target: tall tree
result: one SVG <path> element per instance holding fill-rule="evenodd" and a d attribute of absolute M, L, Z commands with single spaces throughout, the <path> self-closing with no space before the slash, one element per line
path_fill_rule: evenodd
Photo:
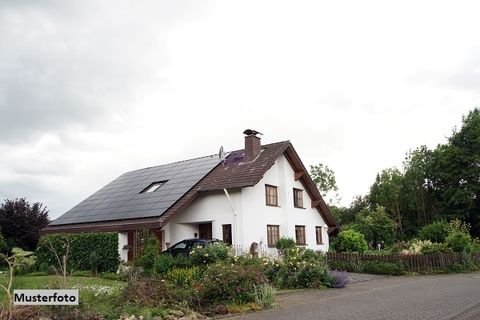
<path fill-rule="evenodd" d="M 406 221 L 404 225 L 408 233 L 412 235 L 421 227 L 439 218 L 438 206 L 433 193 L 432 181 L 434 156 L 434 152 L 423 145 L 408 153 L 403 164 L 404 167 L 402 201 L 403 215 Z"/>
<path fill-rule="evenodd" d="M 380 174 L 377 174 L 375 183 L 371 186 L 370 193 L 370 200 L 373 210 L 378 206 L 384 207 L 392 218 L 395 220 L 398 232 L 402 235 L 403 231 L 401 208 L 401 195 L 403 179 L 402 173 L 396 168 L 384 169 Z"/>
<path fill-rule="evenodd" d="M 480 110 L 476 108 L 467 115 L 463 117 L 462 126 L 458 131 L 455 129 L 447 144 L 438 146 L 434 152 L 434 161 L 432 171 L 432 187 L 434 192 L 441 204 L 442 209 L 447 218 L 459 218 L 470 223 L 472 227 L 472 233 L 475 235 L 480 235 Z"/>
<path fill-rule="evenodd" d="M 337 192 L 338 190 L 334 171 L 332 170 L 326 165 L 320 163 L 317 165 L 310 165 L 310 174 L 318 189 L 323 197 L 325 198 L 329 192 Z M 335 197 L 338 198 L 338 194 L 335 194 Z"/>
<path fill-rule="evenodd" d="M 363 209 L 356 217 L 355 221 L 352 225 L 352 228 L 364 234 L 367 241 L 368 241 L 372 248 L 377 248 L 377 244 L 390 245 L 395 241 L 395 222 L 388 216 L 383 207 L 378 206 L 375 210 Z"/>
<path fill-rule="evenodd" d="M 18 247 L 28 250 L 35 250 L 39 237 L 39 231 L 48 225 L 50 221 L 48 217 L 48 211 L 44 205 L 38 202 L 31 204 L 24 198 L 12 200 L 7 199 L 4 203 L 0 205 L 0 220 L 1 232 L 9 248 Z"/>

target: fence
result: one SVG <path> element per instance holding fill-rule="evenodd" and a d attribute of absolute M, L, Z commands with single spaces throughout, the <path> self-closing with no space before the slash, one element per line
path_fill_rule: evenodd
<path fill-rule="evenodd" d="M 464 263 L 466 258 L 463 253 L 444 253 L 420 255 L 416 255 L 412 254 L 408 255 L 390 255 L 368 254 L 344 253 L 336 253 L 328 252 L 326 255 L 327 261 L 332 262 L 338 262 L 338 261 L 350 263 L 354 265 L 357 265 L 362 262 L 369 261 L 394 262 L 402 262 L 406 271 L 419 273 L 430 272 L 437 270 L 446 269 L 453 265 Z M 472 253 L 469 256 L 474 264 L 480 264 L 480 252 Z"/>

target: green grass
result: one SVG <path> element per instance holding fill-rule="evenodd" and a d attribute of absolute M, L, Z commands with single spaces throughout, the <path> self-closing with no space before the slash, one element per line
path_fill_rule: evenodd
<path fill-rule="evenodd" d="M 82 300 L 82 296 L 91 296 L 92 293 L 102 294 L 104 292 L 114 290 L 120 290 L 125 284 L 124 282 L 95 277 L 68 277 L 68 288 L 78 288 L 79 292 L 80 300 Z M 31 276 L 26 275 L 22 276 L 16 276 L 14 279 L 13 289 L 47 289 L 60 288 L 61 284 L 61 278 L 57 276 Z M 0 274 L 0 284 L 7 285 L 7 274 Z M 4 291 L 0 289 L 0 303 L 5 302 L 6 296 Z"/>

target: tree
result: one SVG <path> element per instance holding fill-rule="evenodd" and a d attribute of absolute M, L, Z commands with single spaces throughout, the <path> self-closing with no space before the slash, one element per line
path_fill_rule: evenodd
<path fill-rule="evenodd" d="M 439 145 L 434 151 L 432 174 L 432 189 L 439 202 L 444 215 L 449 219 L 455 218 L 459 218 L 471 224 L 472 228 L 472 233 L 477 236 L 480 235 L 480 110 L 476 108 L 463 118 L 461 130 L 454 129 L 452 136 L 448 139 L 448 143 L 444 145 Z"/>
<path fill-rule="evenodd" d="M 39 239 L 39 231 L 44 228 L 49 224 L 48 211 L 41 203 L 37 202 L 32 205 L 24 198 L 12 200 L 7 200 L 2 204 L 0 206 L 0 226 L 2 227 L 1 231 L 9 248 L 19 247 L 26 250 L 34 251 Z"/>
<path fill-rule="evenodd" d="M 5 253 L 7 250 L 7 245 L 5 240 L 2 234 L 1 233 L 1 228 L 0 231 L 0 253 Z"/>
<path fill-rule="evenodd" d="M 356 196 L 348 207 L 339 207 L 331 205 L 330 208 L 334 216 L 337 223 L 342 226 L 345 226 L 354 222 L 357 214 L 363 210 L 370 207 L 370 204 L 368 196 Z"/>
<path fill-rule="evenodd" d="M 438 213 L 437 204 L 432 192 L 432 179 L 433 151 L 423 145 L 408 153 L 403 164 L 404 167 L 402 200 L 404 213 L 410 228 L 413 231 L 424 225 L 438 218 Z"/>
<path fill-rule="evenodd" d="M 403 177 L 401 172 L 396 168 L 390 168 L 382 170 L 381 174 L 377 174 L 376 180 L 370 190 L 370 201 L 373 208 L 380 206 L 384 207 L 390 215 L 396 222 L 396 226 L 399 233 L 403 234 L 401 207 L 401 203 L 402 181 Z"/>
<path fill-rule="evenodd" d="M 330 169 L 327 165 L 323 165 L 322 163 L 317 164 L 319 165 L 314 165 L 310 166 L 310 174 L 313 180 L 321 194 L 325 198 L 329 192 L 337 192 L 338 188 L 336 182 L 335 175 L 334 171 Z M 338 194 L 336 194 L 335 197 L 338 198 Z"/>
<path fill-rule="evenodd" d="M 5 284 L 0 283 L 0 287 L 5 293 L 7 297 L 8 303 L 8 310 L 7 319 L 11 319 L 12 307 L 13 304 L 12 289 L 14 281 L 14 276 L 15 272 L 23 269 L 27 269 L 34 265 L 36 260 L 36 256 L 33 256 L 33 252 L 28 252 L 16 247 L 11 249 L 12 253 L 10 256 L 4 254 L 0 254 L 0 258 L 7 263 L 8 269 L 8 273 L 7 280 Z"/>
<path fill-rule="evenodd" d="M 395 222 L 389 217 L 385 211 L 385 208 L 379 206 L 375 210 L 365 209 L 360 212 L 356 217 L 355 221 L 352 226 L 352 228 L 362 233 L 373 248 L 377 248 L 377 244 L 391 245 L 395 240 Z"/>

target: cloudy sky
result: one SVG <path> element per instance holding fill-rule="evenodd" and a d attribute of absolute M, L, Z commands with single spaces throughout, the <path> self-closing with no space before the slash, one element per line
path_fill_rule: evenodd
<path fill-rule="evenodd" d="M 432 147 L 446 141 L 454 126 L 460 124 L 462 115 L 480 104 L 480 31 L 479 4 L 461 1 L 241 1 L 42 1 L 2 0 L 0 6 L 0 199 L 23 197 L 46 204 L 55 218 L 125 171 L 215 153 L 222 144 L 227 151 L 243 147 L 243 129 L 252 128 L 264 133 L 262 143 L 290 140 L 307 166 L 321 162 L 335 171 L 343 204 L 348 204 L 354 195 L 366 194 L 377 172 L 387 167 L 400 166 L 406 151 L 422 144 Z"/>

